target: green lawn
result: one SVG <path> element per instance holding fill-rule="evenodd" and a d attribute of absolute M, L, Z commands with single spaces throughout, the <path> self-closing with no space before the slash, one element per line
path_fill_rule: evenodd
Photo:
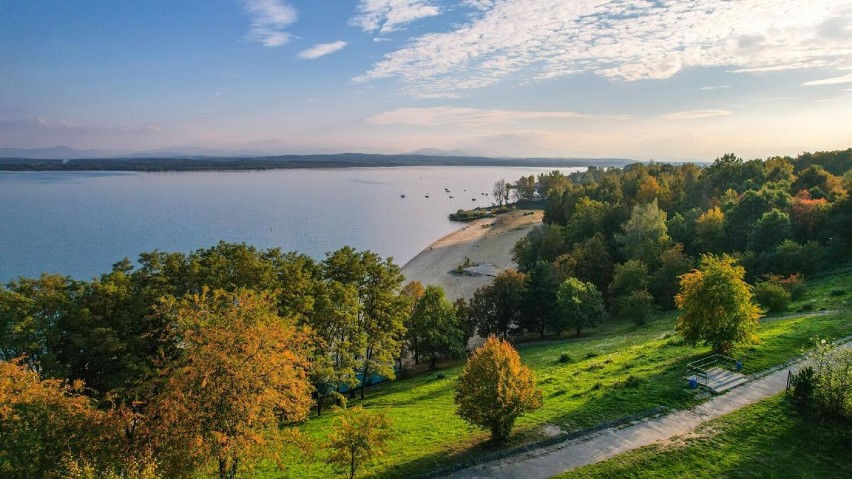
<path fill-rule="evenodd" d="M 692 434 L 632 451 L 608 460 L 556 476 L 561 479 L 588 478 L 682 478 L 745 478 L 752 477 L 817 478 L 852 477 L 852 425 L 832 422 L 822 422 L 798 415 L 782 394 L 703 424 Z"/>
<path fill-rule="evenodd" d="M 676 313 L 665 313 L 640 328 L 627 323 L 611 322 L 581 338 L 519 345 L 523 361 L 535 370 L 538 383 L 544 393 L 544 406 L 537 412 L 520 419 L 508 447 L 543 438 L 544 426 L 555 425 L 567 432 L 662 405 L 677 408 L 687 407 L 698 401 L 683 379 L 686 363 L 708 354 L 708 348 L 683 345 L 673 331 Z M 441 380 L 434 374 L 388 383 L 371 389 L 365 401 L 353 401 L 370 409 L 385 411 L 392 420 L 396 437 L 391 443 L 388 454 L 367 469 L 367 477 L 410 477 L 471 458 L 489 449 L 486 433 L 470 427 L 454 414 L 453 386 L 461 366 L 441 370 L 445 377 Z M 760 325 L 761 344 L 741 348 L 737 355 L 743 359 L 746 374 L 781 363 L 799 354 L 816 336 L 834 338 L 852 334 L 852 310 L 848 309 L 849 294 L 832 296 L 831 291 L 844 287 L 852 276 L 852 269 L 812 280 L 812 288 L 790 310 L 795 311 L 805 304 L 812 304 L 806 316 L 771 318 Z M 313 418 L 301 428 L 317 447 L 314 455 L 292 452 L 283 454 L 284 470 L 269 469 L 258 471 L 264 478 L 296 477 L 301 478 L 334 477 L 334 470 L 324 463 L 323 442 L 333 420 L 333 414 L 324 413 L 321 418 Z M 557 361 L 562 353 L 570 354 L 572 361 L 564 364 Z M 817 314 L 820 309 L 839 310 L 830 314 Z"/>

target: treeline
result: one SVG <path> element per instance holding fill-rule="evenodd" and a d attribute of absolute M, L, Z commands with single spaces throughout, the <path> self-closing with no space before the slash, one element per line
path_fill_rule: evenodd
<path fill-rule="evenodd" d="M 18 477 L 57 477 L 64 460 L 127 471 L 122 458 L 150 458 L 164 477 L 187 477 L 213 463 L 222 477 L 231 477 L 263 448 L 274 450 L 272 438 L 294 433 L 285 426 L 304 421 L 313 405 L 320 414 L 325 397 L 333 396 L 337 405 L 360 393 L 377 377 L 394 379 L 409 352 L 417 362 L 426 358 L 433 368 L 441 357 L 463 358 L 470 334 L 440 288 L 404 282 L 398 265 L 373 253 L 344 248 L 328 254 L 323 261 L 280 249 L 260 250 L 241 244 L 223 243 L 187 254 L 155 251 L 141 254 L 135 267 L 128 259 L 116 264 L 111 271 L 87 282 L 56 275 L 17 279 L 0 288 L 0 360 L 12 380 L 0 384 L 0 472 Z M 38 436 L 39 427 L 66 429 L 47 437 Z M 92 436 L 91 424 L 98 424 L 98 435 Z M 44 410 L 44 416 L 20 413 Z"/>
<path fill-rule="evenodd" d="M 500 316 L 502 334 L 561 332 L 572 326 L 576 332 L 602 318 L 601 304 L 613 315 L 632 319 L 640 324 L 657 308 L 672 309 L 679 286 L 678 278 L 693 269 L 703 254 L 729 254 L 746 268 L 748 281 L 756 284 L 757 298 L 766 309 L 778 310 L 800 291 L 803 278 L 834 262 L 847 260 L 852 242 L 852 150 L 745 161 L 729 153 L 704 169 L 694 165 L 636 164 L 620 169 L 593 168 L 566 176 L 557 171 L 539 176 L 534 186 L 545 202 L 544 224 L 515 245 L 514 254 L 520 273 L 506 273 L 474 297 L 476 303 L 487 294 L 498 295 L 507 301 Z M 572 302 L 579 304 L 585 294 L 595 306 L 588 312 L 569 313 Z M 517 184 L 529 185 L 531 179 L 523 177 Z"/>

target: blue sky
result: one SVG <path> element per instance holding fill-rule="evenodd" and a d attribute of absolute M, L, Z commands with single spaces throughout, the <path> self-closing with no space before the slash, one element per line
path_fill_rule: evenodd
<path fill-rule="evenodd" d="M 277 153 L 338 152 L 403 152 L 431 148 L 504 156 L 617 157 L 708 160 L 731 150 L 749 158 L 852 146 L 852 0 L 689 0 L 204 0 L 92 1 L 0 0 L 0 147 L 44 147 L 62 144 L 78 148 L 141 150 L 186 145 Z"/>

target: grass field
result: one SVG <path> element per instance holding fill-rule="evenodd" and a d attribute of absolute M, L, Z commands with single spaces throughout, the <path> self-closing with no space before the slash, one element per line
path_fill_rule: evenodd
<path fill-rule="evenodd" d="M 852 477 L 852 425 L 832 422 L 821 422 L 798 415 L 783 395 L 778 395 L 701 425 L 692 434 L 642 448 L 602 462 L 559 475 L 558 479 L 593 478 L 723 478 L 773 477 L 796 478 L 831 478 Z"/>
<path fill-rule="evenodd" d="M 519 345 L 523 361 L 535 370 L 537 381 L 544 394 L 544 405 L 540 410 L 519 420 L 508 447 L 530 442 L 558 430 L 571 431 L 662 405 L 677 408 L 687 408 L 698 400 L 683 378 L 686 363 L 708 354 L 709 348 L 686 346 L 673 334 L 676 313 L 665 313 L 640 328 L 624 322 L 610 322 L 580 338 Z M 371 389 L 365 401 L 353 401 L 369 409 L 384 411 L 391 418 L 396 435 L 386 456 L 367 468 L 365 477 L 410 477 L 466 460 L 491 449 L 485 432 L 470 427 L 456 416 L 453 401 L 453 387 L 460 369 L 460 365 L 424 376 L 391 382 Z M 760 344 L 743 347 L 736 354 L 744 363 L 745 374 L 760 371 L 798 355 L 816 337 L 836 338 L 852 334 L 852 311 L 849 307 L 850 293 L 837 293 L 851 283 L 852 267 L 810 281 L 805 295 L 790 307 L 790 313 L 762 321 L 759 330 Z M 321 418 L 312 418 L 302 429 L 316 446 L 316 453 L 288 452 L 283 455 L 284 470 L 269 469 L 258 471 L 263 478 L 289 477 L 308 478 L 334 477 L 335 471 L 324 462 L 323 443 L 335 415 L 326 413 Z M 558 360 L 563 353 L 569 354 L 572 360 L 564 364 Z"/>

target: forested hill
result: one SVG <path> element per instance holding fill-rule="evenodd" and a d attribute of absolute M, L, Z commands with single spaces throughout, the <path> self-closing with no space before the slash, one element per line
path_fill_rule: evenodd
<path fill-rule="evenodd" d="M 389 155 L 348 153 L 343 154 L 309 155 L 291 155 L 256 157 L 128 158 L 102 158 L 59 160 L 55 159 L 0 158 L 0 171 L 192 171 L 215 170 L 256 170 L 302 168 L 392 167 L 397 166 L 518 166 L 541 167 L 585 167 L 591 164 L 610 167 L 619 167 L 629 164 L 632 160 L 613 158 L 583 159 L 571 158 L 502 158 L 455 156 L 403 155 Z"/>

